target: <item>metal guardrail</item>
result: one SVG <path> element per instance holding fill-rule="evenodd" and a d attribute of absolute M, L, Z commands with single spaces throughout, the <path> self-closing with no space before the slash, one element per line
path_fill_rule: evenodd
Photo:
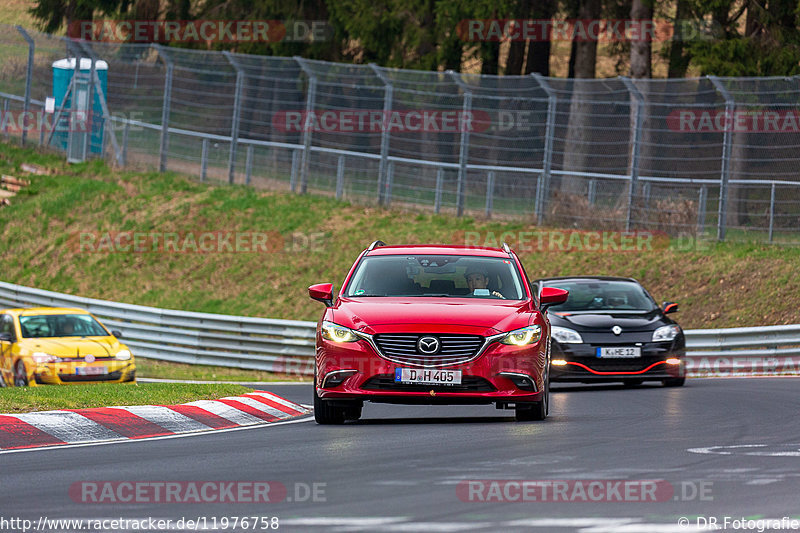
<path fill-rule="evenodd" d="M 179 311 L 80 297 L 0 282 L 0 308 L 41 306 L 76 307 L 86 309 L 98 317 L 110 329 L 119 330 L 123 335 L 123 341 L 133 350 L 134 356 L 182 363 L 211 365 L 311 375 L 313 370 L 315 322 L 271 319 Z"/>
<path fill-rule="evenodd" d="M 137 357 L 184 363 L 212 365 L 309 375 L 313 373 L 315 322 L 284 320 L 179 311 L 80 297 L 0 282 L 0 308 L 40 306 L 76 307 L 87 309 L 102 320 L 108 327 L 122 332 L 125 343 L 131 347 Z M 687 373 L 691 377 L 800 375 L 800 325 L 791 325 L 719 329 L 694 329 L 685 331 L 687 342 Z"/>

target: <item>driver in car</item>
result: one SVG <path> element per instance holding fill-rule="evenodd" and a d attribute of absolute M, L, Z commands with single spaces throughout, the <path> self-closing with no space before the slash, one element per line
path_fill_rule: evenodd
<path fill-rule="evenodd" d="M 486 290 L 486 295 L 489 295 L 504 299 L 505 297 L 497 291 L 493 291 L 489 292 L 488 289 L 489 278 L 488 273 L 485 269 L 478 267 L 471 267 L 466 270 L 465 275 L 467 285 L 471 294 L 475 294 L 476 289 L 482 289 Z"/>

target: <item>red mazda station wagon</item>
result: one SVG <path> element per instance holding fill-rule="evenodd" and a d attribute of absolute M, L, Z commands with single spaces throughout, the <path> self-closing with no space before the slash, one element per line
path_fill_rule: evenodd
<path fill-rule="evenodd" d="M 514 409 L 517 421 L 543 420 L 548 414 L 550 362 L 550 327 L 545 308 L 566 301 L 569 291 L 545 286 L 539 295 L 534 290 L 517 255 L 504 244 L 502 249 L 430 245 L 388 246 L 377 240 L 359 255 L 345 280 L 338 298 L 334 300 L 332 283 L 309 286 L 309 296 L 327 306 L 317 327 L 314 387 L 314 413 L 319 424 L 338 424 L 360 418 L 364 401 L 406 404 L 496 404 L 498 409 Z"/>

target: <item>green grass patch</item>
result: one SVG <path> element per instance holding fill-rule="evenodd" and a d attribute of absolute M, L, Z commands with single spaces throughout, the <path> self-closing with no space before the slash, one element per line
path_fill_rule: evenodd
<path fill-rule="evenodd" d="M 248 370 L 217 366 L 184 364 L 141 358 L 136 359 L 137 377 L 184 380 L 213 381 L 246 381 L 250 382 L 263 381 L 307 381 L 311 378 L 305 376 L 299 376 L 295 374 L 287 374 L 254 370 Z"/>
<path fill-rule="evenodd" d="M 241 395 L 253 391 L 245 386 L 230 384 L 203 384 L 139 383 L 135 384 L 95 384 L 60 386 L 43 386 L 0 389 L 0 413 L 17 413 L 63 409 L 73 409 L 125 405 L 172 405 L 204 399 L 216 399 L 227 396 Z"/>

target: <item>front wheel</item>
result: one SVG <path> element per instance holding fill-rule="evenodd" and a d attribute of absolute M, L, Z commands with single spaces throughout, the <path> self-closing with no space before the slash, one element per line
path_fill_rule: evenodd
<path fill-rule="evenodd" d="M 346 409 L 344 409 L 332 406 L 327 402 L 321 399 L 318 394 L 315 381 L 314 386 L 314 414 L 315 420 L 318 424 L 327 425 L 336 425 L 344 423 L 346 416 Z"/>
<path fill-rule="evenodd" d="M 23 360 L 18 360 L 14 367 L 14 386 L 19 387 L 23 387 L 29 385 L 28 375 Z"/>
<path fill-rule="evenodd" d="M 549 370 L 545 378 L 544 389 L 544 393 L 541 401 L 525 405 L 517 405 L 515 409 L 515 415 L 516 421 L 540 421 L 545 420 L 549 412 Z"/>
<path fill-rule="evenodd" d="M 680 378 L 674 378 L 666 379 L 662 381 L 663 385 L 667 387 L 679 387 L 684 385 L 686 377 L 682 377 Z"/>

